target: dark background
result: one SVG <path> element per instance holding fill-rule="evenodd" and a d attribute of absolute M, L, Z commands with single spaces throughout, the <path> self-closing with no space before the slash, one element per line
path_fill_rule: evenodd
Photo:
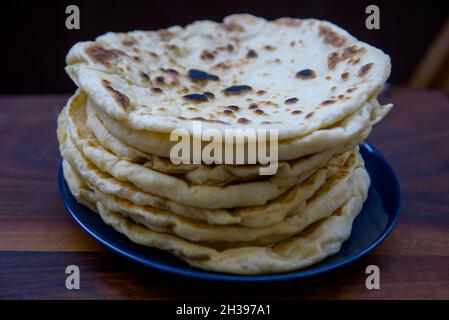
<path fill-rule="evenodd" d="M 224 16 L 234 13 L 250 13 L 270 19 L 286 16 L 305 18 L 310 17 L 329 20 L 341 26 L 358 38 L 382 49 L 392 57 L 393 67 L 391 82 L 398 84 L 406 83 L 428 47 L 448 16 L 449 10 L 446 1 L 330 1 L 315 0 L 309 1 L 258 0 L 250 1 L 238 0 L 202 1 L 198 0 L 116 1 L 75 1 L 2 1 L 0 5 L 1 46 L 0 55 L 1 66 L 0 85 L 0 94 L 11 93 L 17 94 L 30 93 L 56 93 L 73 91 L 75 87 L 64 73 L 65 56 L 71 46 L 78 41 L 90 40 L 108 31 L 126 31 L 136 29 L 149 30 L 163 28 L 175 24 L 184 25 L 199 19 L 221 20 Z M 366 30 L 365 25 L 365 8 L 371 3 L 380 7 L 381 30 Z M 66 30 L 65 25 L 66 14 L 64 9 L 70 4 L 77 4 L 80 9 L 81 30 Z"/>

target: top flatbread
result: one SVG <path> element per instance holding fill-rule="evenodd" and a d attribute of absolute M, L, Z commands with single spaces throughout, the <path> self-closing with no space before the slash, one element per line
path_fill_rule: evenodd
<path fill-rule="evenodd" d="M 67 72 L 80 88 L 107 114 L 131 128 L 155 132 L 168 133 L 177 128 L 183 128 L 192 133 L 192 120 L 202 120 L 202 129 L 215 128 L 220 130 L 253 127 L 278 130 L 280 140 L 303 136 L 316 130 L 333 124 L 357 110 L 377 94 L 390 74 L 390 58 L 380 50 L 358 40 L 340 28 L 328 22 L 311 19 L 303 20 L 287 18 L 269 21 L 249 15 L 233 15 L 224 19 L 223 23 L 208 21 L 199 21 L 185 27 L 174 26 L 163 30 L 146 32 L 136 31 L 124 34 L 108 33 L 97 38 L 95 42 L 82 42 L 75 45 L 67 55 Z"/>

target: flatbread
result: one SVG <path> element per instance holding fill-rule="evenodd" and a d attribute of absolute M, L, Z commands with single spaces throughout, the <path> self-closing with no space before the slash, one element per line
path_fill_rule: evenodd
<path fill-rule="evenodd" d="M 364 103 L 377 95 L 391 72 L 390 58 L 380 50 L 358 40 L 340 28 L 328 22 L 311 19 L 302 20 L 287 18 L 270 21 L 248 15 L 233 15 L 224 19 L 223 23 L 208 21 L 198 21 L 184 28 L 177 26 L 164 30 L 144 32 L 137 31 L 124 34 L 108 33 L 99 37 L 93 42 L 82 42 L 75 45 L 66 56 L 67 72 L 74 82 L 108 115 L 132 129 L 167 134 L 178 128 L 186 129 L 193 135 L 191 121 L 197 119 L 201 120 L 204 129 L 213 128 L 223 131 L 229 128 L 257 128 L 278 130 L 280 140 L 301 137 L 321 128 L 332 125 L 358 110 Z"/>
<path fill-rule="evenodd" d="M 182 178 L 195 185 L 225 185 L 231 183 L 241 182 L 256 179 L 261 180 L 260 169 L 265 166 L 257 165 L 217 165 L 211 166 L 203 164 L 192 164 L 188 165 L 184 164 L 175 165 L 169 159 L 142 152 L 131 147 L 110 133 L 104 126 L 101 120 L 97 117 L 91 104 L 87 103 L 86 107 L 87 117 L 87 125 L 102 146 L 115 154 L 118 158 L 130 161 L 160 172 L 182 177 Z M 304 159 L 296 159 L 288 162 L 282 161 L 278 163 L 278 169 L 275 175 L 281 177 L 303 174 L 305 164 L 308 160 L 319 157 L 324 159 L 328 159 L 333 155 L 351 149 L 356 143 L 353 143 L 322 151 L 320 155 L 310 155 Z M 368 132 L 364 132 L 355 142 L 361 142 Z M 81 104 L 84 99 L 80 99 Z"/>
<path fill-rule="evenodd" d="M 273 200 L 264 205 L 246 208 L 206 210 L 206 209 L 190 207 L 140 190 L 130 183 L 119 181 L 95 167 L 90 161 L 86 159 L 66 134 L 66 108 L 58 118 L 58 138 L 60 145 L 61 153 L 74 169 L 91 187 L 99 190 L 103 193 L 109 194 L 119 198 L 128 200 L 137 205 L 148 206 L 165 211 L 173 212 L 184 217 L 206 222 L 210 224 L 224 225 L 235 224 L 254 227 L 270 225 L 280 221 L 286 216 L 290 215 L 294 210 L 300 208 L 304 200 L 308 199 L 326 180 L 336 174 L 346 162 L 350 152 L 345 152 L 330 159 L 321 170 L 312 169 L 313 172 L 309 178 L 280 197 Z"/>
<path fill-rule="evenodd" d="M 347 200 L 351 189 L 351 179 L 354 173 L 363 163 L 358 151 L 354 150 L 350 159 L 337 173 L 337 175 L 324 184 L 315 194 L 309 195 L 308 199 L 303 199 L 302 205 L 292 208 L 292 213 L 289 217 L 269 226 L 260 228 L 239 226 L 212 226 L 206 223 L 184 218 L 167 211 L 163 211 L 150 207 L 143 207 L 126 200 L 102 192 L 93 188 L 99 200 L 110 210 L 122 213 L 134 220 L 137 219 L 148 228 L 154 231 L 172 233 L 191 241 L 198 241 L 217 242 L 221 241 L 244 242 L 258 241 L 262 243 L 272 242 L 273 237 L 297 234 L 310 224 L 329 215 Z"/>
<path fill-rule="evenodd" d="M 158 232 L 172 233 L 184 239 L 196 242 L 227 242 L 267 244 L 299 233 L 313 223 L 329 216 L 350 198 L 352 187 L 352 175 L 361 167 L 358 162 L 352 161 L 352 166 L 340 172 L 320 189 L 301 206 L 295 208 L 291 215 L 277 223 L 264 227 L 224 226 L 212 226 L 206 223 L 199 222 L 166 213 L 162 213 L 149 207 L 142 207 L 112 196 L 103 194 L 95 190 L 98 198 L 107 209 L 118 212 L 142 224 L 151 230 Z"/>
<path fill-rule="evenodd" d="M 193 266 L 212 271 L 239 274 L 256 274 L 285 272 L 307 267 L 318 262 L 339 251 L 343 242 L 350 236 L 353 221 L 359 213 L 366 198 L 369 185 L 369 174 L 363 168 L 355 172 L 352 198 L 334 212 L 330 217 L 320 221 L 308 228 L 301 234 L 268 246 L 253 246 L 241 247 L 220 251 L 204 245 L 187 241 L 173 235 L 151 231 L 118 213 L 107 210 L 100 201 L 96 201 L 95 193 L 88 189 L 86 185 L 74 174 L 65 174 L 71 192 L 78 197 L 78 202 L 87 203 L 91 206 L 95 205 L 103 220 L 117 231 L 124 234 L 132 241 L 139 244 L 161 249 L 169 252 Z"/>
<path fill-rule="evenodd" d="M 279 177 L 275 176 L 266 180 L 248 182 L 223 186 L 211 186 L 191 185 L 186 181 L 174 176 L 165 174 L 119 158 L 101 146 L 85 125 L 86 121 L 85 111 L 82 106 L 75 103 L 69 103 L 67 112 L 68 126 L 68 131 L 72 140 L 83 154 L 87 158 L 97 167 L 103 171 L 108 173 L 118 180 L 131 183 L 143 191 L 163 197 L 188 206 L 209 209 L 219 209 L 262 205 L 286 192 L 290 188 L 304 180 L 307 176 L 301 175 L 297 176 Z"/>
<path fill-rule="evenodd" d="M 311 154 L 350 143 L 355 140 L 360 140 L 360 136 L 366 137 L 371 130 L 371 126 L 378 122 L 385 117 L 392 108 L 391 104 L 381 106 L 375 99 L 367 102 L 358 110 L 354 113 L 349 115 L 331 126 L 322 128 L 302 137 L 278 141 L 278 152 L 277 156 L 279 160 L 293 160 Z M 105 127 L 112 135 L 125 144 L 143 152 L 163 157 L 169 158 L 171 150 L 177 142 L 170 141 L 168 134 L 164 134 L 141 130 L 132 129 L 115 120 L 102 111 L 90 100 L 86 103 L 96 110 L 97 115 Z M 82 103 L 82 97 L 80 97 L 80 103 Z"/>

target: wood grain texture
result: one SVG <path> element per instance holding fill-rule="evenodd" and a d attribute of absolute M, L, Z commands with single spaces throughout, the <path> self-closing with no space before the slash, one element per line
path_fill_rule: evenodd
<path fill-rule="evenodd" d="M 68 96 L 0 96 L 0 298 L 72 299 L 77 298 L 98 299 L 107 298 L 118 299 L 234 298 L 340 299 L 353 298 L 374 299 L 449 298 L 449 102 L 446 96 L 438 92 L 395 89 L 382 100 L 394 102 L 395 107 L 390 115 L 375 128 L 369 139 L 385 156 L 399 175 L 404 201 L 398 224 L 388 238 L 371 254 L 343 269 L 310 279 L 267 285 L 234 285 L 185 279 L 141 266 L 104 249 L 82 231 L 65 210 L 59 197 L 57 186 L 57 171 L 60 160 L 55 134 L 56 116 Z M 81 290 L 71 291 L 65 289 L 65 267 L 70 264 L 79 265 L 81 272 Z M 377 264 L 381 270 L 381 290 L 365 290 L 365 267 L 370 264 Z"/>

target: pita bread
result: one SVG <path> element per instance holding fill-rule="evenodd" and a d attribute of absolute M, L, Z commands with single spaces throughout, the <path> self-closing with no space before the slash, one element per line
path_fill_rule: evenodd
<path fill-rule="evenodd" d="M 292 235 L 299 232 L 313 222 L 323 218 L 334 211 L 348 199 L 353 174 L 362 164 L 361 158 L 357 151 L 354 151 L 349 161 L 339 170 L 337 175 L 331 179 L 312 195 L 302 201 L 302 205 L 292 208 L 292 214 L 288 217 L 275 224 L 265 227 L 255 228 L 239 226 L 212 226 L 206 223 L 184 218 L 167 211 L 163 211 L 150 207 L 142 207 L 127 200 L 115 197 L 94 189 L 99 200 L 111 211 L 117 211 L 135 220 L 136 218 L 148 228 L 158 232 L 172 232 L 191 241 L 201 241 L 216 242 L 220 241 L 249 242 L 258 240 L 262 243 L 271 242 L 273 237 L 279 236 Z"/>
<path fill-rule="evenodd" d="M 164 30 L 144 32 L 138 31 L 125 34 L 109 33 L 99 37 L 93 42 L 82 42 L 75 45 L 66 56 L 67 72 L 72 79 L 94 102 L 105 113 L 133 130 L 146 130 L 150 132 L 167 134 L 178 128 L 184 128 L 192 134 L 191 121 L 200 118 L 204 129 L 213 128 L 223 131 L 229 128 L 249 128 L 278 129 L 280 141 L 304 136 L 315 131 L 332 125 L 357 111 L 367 101 L 376 96 L 390 74 L 390 58 L 381 51 L 356 39 L 340 28 L 328 22 L 311 19 L 279 19 L 270 22 L 250 15 L 233 15 L 224 19 L 223 23 L 208 21 L 198 21 L 184 28 L 177 26 Z M 225 113 L 228 106 L 235 106 Z M 250 107 L 254 102 L 258 107 Z"/>
<path fill-rule="evenodd" d="M 187 182 L 177 177 L 161 173 L 134 163 L 120 159 L 99 144 L 94 135 L 90 133 L 86 125 L 86 115 L 82 105 L 70 102 L 68 106 L 68 130 L 73 141 L 85 157 L 89 159 L 95 166 L 113 176 L 118 180 L 131 183 L 143 191 L 157 195 L 188 206 L 209 209 L 219 209 L 262 205 L 279 196 L 295 185 L 306 179 L 307 175 L 280 177 L 275 176 L 267 180 L 253 181 L 223 186 L 211 186 L 191 185 Z"/>
<path fill-rule="evenodd" d="M 221 226 L 212 226 L 208 224 L 184 218 L 165 212 L 163 213 L 150 207 L 142 207 L 112 196 L 103 194 L 95 190 L 98 199 L 108 210 L 119 212 L 123 215 L 142 224 L 149 229 L 157 232 L 172 233 L 184 239 L 196 242 L 222 242 L 267 244 L 299 233 L 311 224 L 330 215 L 348 200 L 351 195 L 353 174 L 358 169 L 360 164 L 352 160 L 352 166 L 343 170 L 321 188 L 301 206 L 295 209 L 292 214 L 279 222 L 265 227 Z"/>
<path fill-rule="evenodd" d="M 278 156 L 279 160 L 293 160 L 311 154 L 319 152 L 346 144 L 356 140 L 361 140 L 360 136 L 366 137 L 371 130 L 371 126 L 380 121 L 392 108 L 391 104 L 382 106 L 375 100 L 366 103 L 355 113 L 349 115 L 335 124 L 315 131 L 303 137 L 278 141 Z M 96 111 L 97 115 L 107 130 L 109 132 L 126 144 L 140 151 L 166 158 L 170 158 L 170 151 L 176 143 L 169 140 L 169 134 L 164 134 L 132 129 L 123 125 L 109 116 L 98 108 L 97 109 L 90 99 L 88 102 Z"/>
<path fill-rule="evenodd" d="M 91 187 L 116 197 L 128 200 L 135 204 L 173 212 L 181 216 L 214 224 L 223 225 L 236 224 L 255 227 L 271 225 L 281 220 L 292 213 L 296 209 L 300 207 L 302 202 L 315 193 L 327 179 L 336 174 L 346 162 L 350 152 L 346 152 L 330 159 L 323 169 L 314 172 L 309 178 L 280 197 L 269 202 L 265 205 L 245 208 L 208 210 L 199 208 L 189 207 L 149 193 L 143 192 L 130 183 L 122 182 L 103 172 L 97 168 L 81 154 L 66 133 L 65 114 L 65 108 L 58 119 L 58 138 L 60 143 L 61 153 L 74 169 Z"/>
<path fill-rule="evenodd" d="M 178 165 L 173 164 L 169 159 L 149 154 L 143 153 L 131 147 L 114 136 L 105 128 L 102 122 L 96 115 L 91 104 L 87 103 L 86 109 L 87 115 L 87 125 L 102 146 L 115 154 L 118 158 L 130 161 L 137 164 L 141 164 L 146 167 L 160 172 L 182 177 L 193 185 L 225 185 L 231 183 L 241 182 L 261 178 L 259 171 L 262 166 L 258 165 L 217 165 L 211 166 L 202 164 Z M 282 161 L 278 163 L 278 169 L 275 175 L 285 177 L 294 175 L 297 176 L 305 171 L 299 167 L 304 165 L 306 159 L 297 159 L 290 161 Z M 354 143 L 348 146 L 345 145 L 323 151 L 322 154 L 325 159 L 329 159 L 332 155 L 354 147 Z M 369 134 L 365 131 L 356 141 L 361 141 Z M 310 154 L 308 159 L 319 156 Z"/>
<path fill-rule="evenodd" d="M 103 204 L 95 199 L 95 193 L 86 188 L 82 182 L 73 182 L 75 174 L 65 176 L 72 193 L 80 197 L 78 201 L 96 206 L 103 220 L 117 231 L 124 234 L 132 241 L 139 244 L 161 249 L 169 252 L 193 266 L 212 271 L 239 274 L 256 274 L 285 272 L 307 267 L 318 262 L 339 251 L 342 244 L 350 235 L 353 220 L 359 213 L 366 198 L 370 178 L 364 168 L 359 168 L 354 177 L 354 186 L 351 199 L 335 211 L 331 216 L 316 223 L 308 228 L 301 234 L 271 245 L 239 247 L 220 251 L 204 245 L 187 241 L 173 235 L 151 231 L 140 224 L 126 218 L 120 214 L 106 209 Z M 75 189 L 82 187 L 81 191 Z"/>

